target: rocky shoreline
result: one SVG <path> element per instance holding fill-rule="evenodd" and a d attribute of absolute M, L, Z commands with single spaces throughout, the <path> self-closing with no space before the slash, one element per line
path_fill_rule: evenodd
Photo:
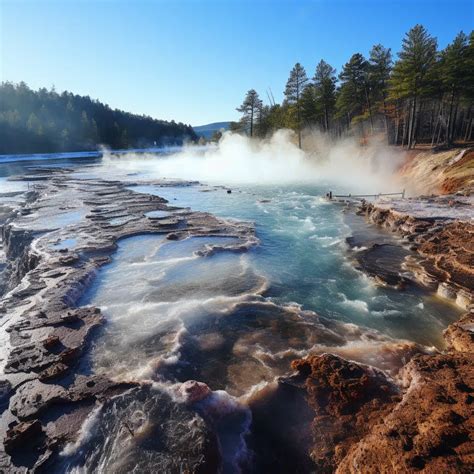
<path fill-rule="evenodd" d="M 61 461 L 59 454 L 65 446 L 76 441 L 84 422 L 99 402 L 103 403 L 115 396 L 134 390 L 136 397 L 148 400 L 158 397 L 146 387 L 133 382 L 118 382 L 90 374 L 86 357 L 90 334 L 105 322 L 98 307 L 77 307 L 76 303 L 100 267 L 108 262 L 120 239 L 141 234 L 162 234 L 172 241 L 192 236 L 212 236 L 229 237 L 229 244 L 208 248 L 209 254 L 221 250 L 244 251 L 258 242 L 252 224 L 218 219 L 209 214 L 171 206 L 161 197 L 137 193 L 129 189 L 134 183 L 93 179 L 76 179 L 70 176 L 69 170 L 56 170 L 23 178 L 36 183 L 34 193 L 29 193 L 23 206 L 13 211 L 4 221 L 2 233 L 3 249 L 10 264 L 2 271 L 10 283 L 0 303 L 3 377 L 0 383 L 1 410 L 0 435 L 4 440 L 0 449 L 0 471 L 5 472 L 47 471 L 56 468 Z M 203 440 L 195 440 L 192 457 L 169 454 L 169 463 L 179 463 L 191 472 L 206 472 L 217 456 L 203 455 L 216 440 L 208 430 L 200 430 Z M 167 217 L 147 217 L 148 212 L 166 211 Z M 162 393 L 160 399 L 163 406 L 171 404 L 171 399 Z M 156 182 L 149 184 L 171 184 Z"/>
<path fill-rule="evenodd" d="M 393 231 L 407 239 L 418 255 L 409 257 L 405 264 L 420 283 L 454 302 L 468 312 L 444 331 L 446 350 L 432 355 L 415 354 L 393 379 L 374 369 L 330 354 L 309 357 L 293 362 L 297 374 L 284 382 L 293 384 L 306 392 L 308 404 L 315 411 L 312 426 L 313 442 L 310 455 L 319 472 L 434 472 L 471 472 L 474 468 L 474 316 L 473 308 L 474 258 L 472 211 L 472 201 L 468 198 L 457 196 L 415 198 L 407 202 L 363 203 L 358 210 L 368 221 Z M 429 212 L 430 206 L 436 208 L 434 212 Z"/>

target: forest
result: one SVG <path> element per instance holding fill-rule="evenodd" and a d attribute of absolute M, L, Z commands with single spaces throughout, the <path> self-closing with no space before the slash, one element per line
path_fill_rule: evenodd
<path fill-rule="evenodd" d="M 354 53 L 336 76 L 336 69 L 322 59 L 316 66 L 313 77 L 309 78 L 303 66 L 297 63 L 291 71 L 284 93 L 285 100 L 280 104 L 275 103 L 271 90 L 267 91 L 268 104 L 264 104 L 258 93 L 252 89 L 248 91 L 241 106 L 237 110 L 242 113 L 241 121 L 230 124 L 232 130 L 245 132 L 252 136 L 264 137 L 280 128 L 291 128 L 297 132 L 300 148 L 302 129 L 316 127 L 334 137 L 350 134 L 357 136 L 363 144 L 370 135 L 384 134 L 388 143 L 412 148 L 417 144 L 426 143 L 432 146 L 451 146 L 454 142 L 471 140 L 473 135 L 474 61 L 474 31 L 467 35 L 461 32 L 442 50 L 438 49 L 437 40 L 420 24 L 407 31 L 395 61 L 390 49 L 378 44 L 372 47 L 368 59 L 359 53 Z"/>
<path fill-rule="evenodd" d="M 42 88 L 37 91 L 31 89 L 24 83 L 14 84 L 4 81 L 0 86 L 0 154 L 35 153 L 70 151 L 96 150 L 100 144 L 115 149 L 137 148 L 181 144 L 187 140 L 197 140 L 197 136 L 190 125 L 154 119 L 148 116 L 134 114 L 115 109 L 89 97 L 76 95 L 69 92 L 57 93 L 54 89 L 50 90 Z"/>

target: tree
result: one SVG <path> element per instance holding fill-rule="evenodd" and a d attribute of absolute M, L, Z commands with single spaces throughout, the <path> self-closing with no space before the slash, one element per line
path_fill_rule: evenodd
<path fill-rule="evenodd" d="M 301 114 L 301 120 L 304 125 L 312 125 L 316 124 L 321 116 L 321 110 L 317 101 L 315 88 L 313 84 L 307 84 L 303 90 L 301 94 L 300 102 Z"/>
<path fill-rule="evenodd" d="M 436 61 L 437 51 L 437 43 L 436 39 L 429 35 L 426 29 L 422 25 L 417 25 L 408 32 L 403 40 L 401 52 L 398 53 L 399 58 L 394 66 L 391 81 L 392 90 L 397 92 L 393 95 L 397 98 L 408 100 L 410 111 L 408 121 L 407 142 L 408 148 L 411 148 L 416 140 L 418 127 L 419 105 L 419 98 L 427 92 L 431 80 L 429 73 Z"/>
<path fill-rule="evenodd" d="M 243 114 L 243 121 L 248 124 L 249 128 L 250 137 L 253 137 L 254 123 L 257 117 L 260 112 L 263 105 L 262 101 L 259 97 L 257 92 L 253 88 L 247 92 L 247 93 L 241 106 L 235 110 Z"/>
<path fill-rule="evenodd" d="M 335 93 L 336 87 L 336 70 L 330 65 L 323 60 L 321 60 L 316 67 L 314 78 L 314 85 L 316 101 L 320 109 L 322 110 L 324 118 L 324 128 L 327 133 L 329 130 L 330 118 L 333 113 L 336 101 L 336 97 Z"/>
<path fill-rule="evenodd" d="M 370 70 L 369 73 L 369 79 L 374 99 L 377 103 L 381 103 L 384 117 L 385 129 L 388 137 L 387 95 L 388 97 L 388 84 L 392 67 L 392 61 L 391 48 L 385 48 L 380 44 L 378 44 L 373 46 L 370 52 L 369 63 Z"/>
<path fill-rule="evenodd" d="M 459 100 L 461 94 L 468 90 L 474 80 L 473 71 L 469 69 L 469 63 L 468 59 L 469 49 L 469 44 L 467 36 L 461 31 L 456 37 L 453 42 L 446 47 L 440 54 L 440 72 L 441 82 L 448 97 L 449 104 L 446 131 L 446 144 L 451 145 L 453 138 L 453 115 L 455 103 Z"/>
<path fill-rule="evenodd" d="M 42 88 L 37 91 L 30 90 L 25 83 L 15 84 L 5 82 L 0 84 L 0 153 L 17 153 L 71 151 L 95 149 L 98 142 L 113 147 L 122 146 L 147 147 L 155 141 L 161 143 L 180 144 L 185 139 L 197 139 L 191 126 L 180 123 L 156 120 L 146 116 L 135 115 L 111 108 L 87 96 L 83 97 L 67 92 L 60 93 Z"/>
<path fill-rule="evenodd" d="M 289 104 L 295 106 L 296 108 L 297 123 L 298 139 L 299 148 L 301 148 L 301 106 L 300 101 L 301 95 L 308 80 L 305 70 L 299 63 L 296 63 L 293 69 L 291 70 L 289 78 L 286 85 L 285 92 L 286 99 Z"/>
<path fill-rule="evenodd" d="M 337 106 L 340 116 L 347 116 L 348 126 L 353 119 L 364 119 L 368 115 L 372 123 L 372 115 L 368 77 L 369 65 L 362 54 L 356 52 L 344 66 L 339 76 L 341 83 L 337 101 Z"/>

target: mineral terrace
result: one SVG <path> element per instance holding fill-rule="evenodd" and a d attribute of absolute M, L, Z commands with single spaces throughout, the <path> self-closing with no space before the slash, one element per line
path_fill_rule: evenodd
<path fill-rule="evenodd" d="M 105 402 L 112 396 L 132 389 L 133 396 L 157 399 L 162 407 L 173 403 L 164 395 L 151 395 L 148 388 L 134 383 L 119 383 L 89 373 L 86 359 L 88 343 L 92 332 L 104 322 L 99 309 L 94 307 L 76 307 L 76 303 L 100 266 L 108 262 L 120 239 L 134 235 L 152 233 L 165 234 L 168 239 L 177 240 L 191 236 L 231 236 L 228 246 L 208 248 L 209 253 L 221 250 L 243 251 L 257 243 L 252 224 L 232 222 L 216 218 L 209 214 L 173 207 L 160 197 L 137 193 L 127 189 L 135 183 L 90 179 L 74 179 L 68 170 L 52 170 L 23 178 L 36 183 L 33 191 L 27 192 L 25 204 L 16 210 L 2 209 L 2 247 L 8 263 L 3 266 L 4 295 L 0 302 L 2 358 L 0 362 L 4 376 L 0 382 L 2 419 L 0 425 L 2 443 L 0 458 L 0 471 L 50 470 L 56 466 L 58 454 L 65 444 L 76 440 L 82 423 L 95 407 L 97 401 Z M 217 469 L 215 440 L 202 421 L 201 440 L 192 439 L 190 432 L 181 435 L 182 444 L 173 455 L 168 454 L 170 466 L 177 465 L 184 466 L 191 472 L 207 472 Z M 146 217 L 146 213 L 159 210 L 169 211 L 167 218 Z"/>

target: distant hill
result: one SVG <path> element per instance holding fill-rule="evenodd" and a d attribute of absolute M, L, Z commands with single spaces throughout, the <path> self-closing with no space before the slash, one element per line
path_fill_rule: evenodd
<path fill-rule="evenodd" d="M 158 120 L 148 116 L 134 114 L 111 108 L 97 100 L 67 92 L 59 93 L 42 88 L 37 91 L 30 89 L 25 83 L 15 84 L 4 82 L 0 84 L 0 150 L 0 154 L 33 153 L 96 150 L 99 145 L 105 145 L 113 149 L 142 148 L 154 146 L 179 145 L 188 140 L 198 140 L 197 136 L 190 125 L 170 121 Z"/>
<path fill-rule="evenodd" d="M 201 136 L 207 139 L 211 138 L 214 133 L 221 130 L 221 129 L 228 130 L 231 122 L 227 121 L 228 122 L 219 122 L 211 123 L 206 125 L 196 126 L 193 127 L 194 132 L 199 136 Z"/>

